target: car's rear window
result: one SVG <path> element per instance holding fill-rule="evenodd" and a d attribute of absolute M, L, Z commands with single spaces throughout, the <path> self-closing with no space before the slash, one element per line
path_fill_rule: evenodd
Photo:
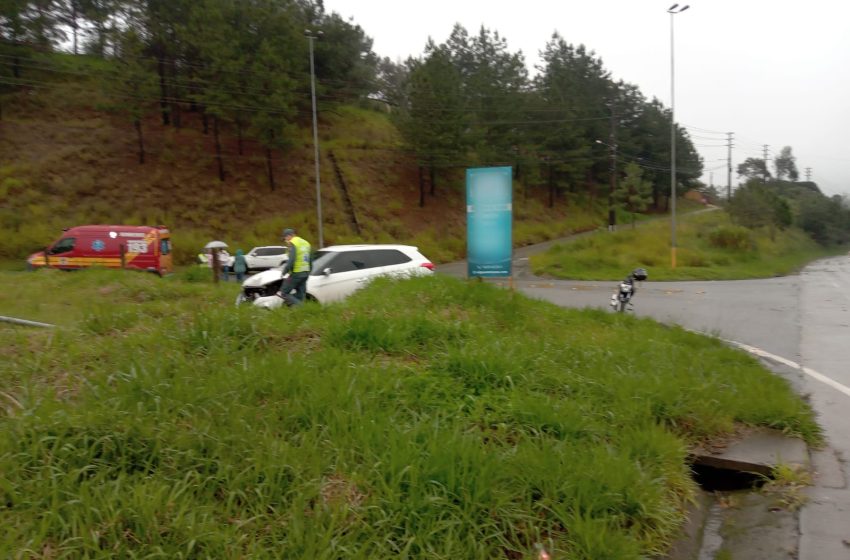
<path fill-rule="evenodd" d="M 334 252 L 330 251 L 319 251 L 314 255 L 312 275 L 322 275 L 325 268 L 330 268 L 332 273 L 338 273 L 356 270 L 363 270 L 406 263 L 412 260 L 409 256 L 400 251 L 393 249 L 368 249 L 362 250 Z"/>
<path fill-rule="evenodd" d="M 379 250 L 371 251 L 371 259 L 378 264 L 374 266 L 387 266 L 401 264 L 412 261 L 410 257 L 400 251 L 393 249 L 388 249 L 386 250 Z"/>
<path fill-rule="evenodd" d="M 279 255 L 283 254 L 287 252 L 287 247 L 264 247 L 256 249 L 254 254 L 257 256 L 268 256 Z"/>

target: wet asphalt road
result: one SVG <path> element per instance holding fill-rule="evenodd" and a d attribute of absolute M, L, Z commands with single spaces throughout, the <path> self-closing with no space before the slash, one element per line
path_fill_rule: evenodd
<path fill-rule="evenodd" d="M 850 559 L 850 491 L 847 486 L 850 475 L 850 323 L 850 255 L 816 261 L 797 275 L 779 278 L 737 281 L 647 282 L 639 286 L 635 296 L 633 313 L 754 347 L 793 363 L 791 368 L 779 366 L 774 371 L 783 370 L 798 391 L 808 396 L 826 433 L 830 447 L 819 454 L 814 466 L 819 475 L 810 491 L 810 501 L 801 512 L 799 560 L 827 560 Z M 535 247 L 516 251 L 514 285 L 528 295 L 567 307 L 593 307 L 606 309 L 618 282 L 594 282 L 538 279 L 529 274 L 527 257 L 535 252 Z M 464 262 L 438 266 L 438 272 L 465 277 Z"/>

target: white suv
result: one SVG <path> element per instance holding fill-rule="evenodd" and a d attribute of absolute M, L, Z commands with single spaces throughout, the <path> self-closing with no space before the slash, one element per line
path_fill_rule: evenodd
<path fill-rule="evenodd" d="M 322 249 L 314 254 L 311 272 L 307 282 L 307 297 L 323 304 L 344 299 L 376 276 L 406 277 L 432 274 L 434 266 L 416 247 L 404 245 L 338 245 Z M 279 289 L 282 282 L 281 269 L 273 269 L 250 277 L 243 282 L 242 289 L 237 299 L 237 303 L 252 301 L 263 307 L 278 307 L 282 301 L 279 297 L 266 298 L 275 294 Z"/>
<path fill-rule="evenodd" d="M 259 247 L 255 247 L 245 255 L 246 264 L 249 271 L 265 270 L 285 264 L 288 259 L 288 247 L 284 246 L 263 246 Z"/>
<path fill-rule="evenodd" d="M 314 256 L 311 274 L 307 284 L 307 294 L 321 303 L 325 303 L 343 299 L 361 287 L 375 276 L 406 277 L 433 273 L 433 264 L 414 247 L 403 245 L 342 245 L 328 247 L 317 252 Z"/>

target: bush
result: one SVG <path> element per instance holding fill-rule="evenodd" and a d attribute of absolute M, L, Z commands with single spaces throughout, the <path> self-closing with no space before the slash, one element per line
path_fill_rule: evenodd
<path fill-rule="evenodd" d="M 728 206 L 728 212 L 736 223 L 749 228 L 768 227 L 774 227 L 784 228 L 791 225 L 792 219 L 790 207 L 787 201 L 779 196 L 772 190 L 765 186 L 756 182 L 751 182 L 736 190 Z"/>
<path fill-rule="evenodd" d="M 708 237 L 709 245 L 716 248 L 743 251 L 747 251 L 753 248 L 753 242 L 750 230 L 744 227 L 731 225 L 733 226 L 722 226 L 710 232 Z"/>
<path fill-rule="evenodd" d="M 839 197 L 828 198 L 818 194 L 811 193 L 806 195 L 800 200 L 797 222 L 802 229 L 818 243 L 825 246 L 836 244 L 846 243 L 850 237 L 850 210 L 843 204 L 843 200 Z"/>

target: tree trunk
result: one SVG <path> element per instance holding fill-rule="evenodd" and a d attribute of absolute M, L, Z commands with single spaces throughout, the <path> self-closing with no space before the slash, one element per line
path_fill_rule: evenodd
<path fill-rule="evenodd" d="M 238 153 L 240 156 L 244 155 L 243 148 L 243 124 L 241 118 L 236 120 L 237 127 L 238 149 Z"/>
<path fill-rule="evenodd" d="M 201 108 L 202 125 L 203 133 L 204 135 L 208 135 L 209 131 L 208 116 L 205 110 L 205 108 Z M 214 127 L 217 126 L 217 123 L 214 123 Z M 217 117 L 213 117 L 216 121 L 217 121 Z"/>
<path fill-rule="evenodd" d="M 171 92 L 172 122 L 174 127 L 178 129 L 178 130 L 182 128 L 182 106 L 179 97 L 181 94 L 179 87 L 172 85 Z M 173 84 L 179 83 L 180 78 L 177 74 L 177 67 L 172 59 L 170 76 Z"/>
<path fill-rule="evenodd" d="M 140 119 L 136 118 L 134 122 L 134 126 L 137 132 L 139 163 L 141 164 L 145 164 L 145 154 L 143 138 L 142 129 Z"/>
<path fill-rule="evenodd" d="M 436 176 L 435 167 L 433 161 L 432 161 L 429 168 L 430 190 L 430 195 L 433 196 L 435 195 L 436 182 L 435 177 Z"/>
<path fill-rule="evenodd" d="M 173 103 L 171 104 L 173 117 L 172 120 L 173 126 L 179 130 L 182 126 L 181 113 L 182 113 L 180 105 L 175 98 Z"/>
<path fill-rule="evenodd" d="M 275 183 L 272 162 L 272 152 L 270 147 L 266 147 L 266 154 L 267 168 L 268 180 L 271 191 L 275 191 Z"/>
<path fill-rule="evenodd" d="M 553 177 L 553 168 L 550 162 L 548 166 L 548 183 L 549 191 L 548 208 L 554 208 L 554 203 L 555 187 Z"/>
<path fill-rule="evenodd" d="M 167 92 L 167 87 L 165 81 L 165 63 L 163 57 L 159 56 L 157 59 L 157 70 L 160 82 L 160 103 L 162 122 L 163 126 L 168 126 L 170 123 L 170 117 L 168 109 Z"/>
<path fill-rule="evenodd" d="M 422 165 L 418 165 L 419 177 L 419 207 L 425 207 L 425 189 L 423 169 Z"/>
<path fill-rule="evenodd" d="M 222 152 L 221 147 L 219 131 L 219 119 L 215 114 L 213 117 L 213 127 L 215 144 L 216 154 L 216 159 L 218 164 L 219 178 L 221 182 L 225 182 L 225 172 L 223 164 Z"/>
<path fill-rule="evenodd" d="M 20 59 L 17 55 L 13 55 L 13 77 L 16 78 L 20 78 L 21 76 L 21 70 Z"/>
<path fill-rule="evenodd" d="M 98 38 L 97 43 L 98 56 L 102 58 L 106 58 L 106 31 L 103 22 L 98 22 L 96 26 Z"/>
<path fill-rule="evenodd" d="M 74 0 L 72 0 L 71 5 L 71 17 L 72 21 L 71 24 L 73 36 L 73 54 L 78 56 L 78 27 L 77 2 Z"/>

